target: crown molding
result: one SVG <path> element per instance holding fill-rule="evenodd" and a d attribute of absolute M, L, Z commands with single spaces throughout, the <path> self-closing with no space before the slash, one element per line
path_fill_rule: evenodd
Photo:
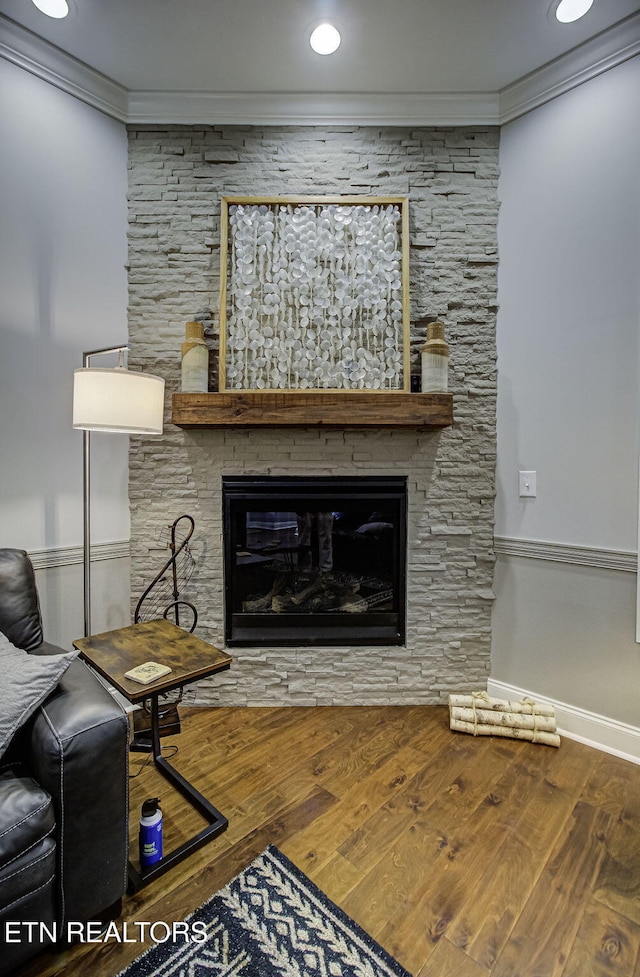
<path fill-rule="evenodd" d="M 636 573 L 638 569 L 638 556 L 636 552 L 630 551 L 611 550 L 597 547 L 589 547 L 557 542 L 540 541 L 531 539 L 496 536 L 494 540 L 494 549 L 497 554 L 562 563 Z"/>
<path fill-rule="evenodd" d="M 127 122 L 127 90 L 123 87 L 5 16 L 0 14 L 0 57 L 22 68 L 120 122 Z"/>
<path fill-rule="evenodd" d="M 640 12 L 629 17 L 567 53 L 501 90 L 500 95 L 500 125 L 514 120 L 538 107 L 592 79 L 640 53 Z"/>
<path fill-rule="evenodd" d="M 436 125 L 497 125 L 499 121 L 499 96 L 493 93 L 218 93 L 192 92 L 142 92 L 130 91 L 129 96 L 129 122 L 135 124 L 172 123 L 183 124 L 301 125 L 350 125 L 413 126 Z"/>
<path fill-rule="evenodd" d="M 517 118 L 640 53 L 640 16 L 634 14 L 571 51 L 495 93 L 231 93 L 130 91 L 0 13 L 0 56 L 120 122 L 142 124 L 347 125 L 410 126 L 445 125 L 502 125 Z"/>

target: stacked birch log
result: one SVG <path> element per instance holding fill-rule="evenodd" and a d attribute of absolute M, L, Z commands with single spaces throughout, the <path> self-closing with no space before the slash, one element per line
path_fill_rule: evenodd
<path fill-rule="evenodd" d="M 524 740 L 556 747 L 560 747 L 560 737 L 556 731 L 554 707 L 526 698 L 520 702 L 490 698 L 486 692 L 474 692 L 469 695 L 449 695 L 450 729 L 476 735 L 494 735 Z"/>

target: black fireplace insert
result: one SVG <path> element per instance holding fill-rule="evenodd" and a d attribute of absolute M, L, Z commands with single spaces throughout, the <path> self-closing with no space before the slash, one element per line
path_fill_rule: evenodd
<path fill-rule="evenodd" d="M 228 476 L 222 477 L 225 592 L 225 635 L 228 646 L 397 645 L 405 642 L 407 485 L 405 477 L 352 476 L 348 477 Z"/>

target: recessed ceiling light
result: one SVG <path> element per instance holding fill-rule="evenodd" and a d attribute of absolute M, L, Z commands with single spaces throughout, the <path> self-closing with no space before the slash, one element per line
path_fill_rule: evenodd
<path fill-rule="evenodd" d="M 315 52 L 322 55 L 328 55 L 334 53 L 341 43 L 341 37 L 339 31 L 332 25 L 328 23 L 323 23 L 314 29 L 310 36 L 310 45 Z"/>
<path fill-rule="evenodd" d="M 69 12 L 69 8 L 67 0 L 32 0 L 35 6 L 43 13 L 50 17 L 60 19 L 66 17 Z"/>
<path fill-rule="evenodd" d="M 555 15 L 558 21 L 562 23 L 571 23 L 579 19 L 587 13 L 593 4 L 594 0 L 560 0 L 555 11 Z"/>

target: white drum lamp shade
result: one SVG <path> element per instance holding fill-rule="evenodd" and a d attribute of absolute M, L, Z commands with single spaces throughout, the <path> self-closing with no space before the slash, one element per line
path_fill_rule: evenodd
<path fill-rule="evenodd" d="M 118 367 L 109 369 L 87 367 L 74 370 L 73 427 L 77 429 L 138 434 L 163 434 L 164 389 L 165 382 L 163 378 Z"/>

